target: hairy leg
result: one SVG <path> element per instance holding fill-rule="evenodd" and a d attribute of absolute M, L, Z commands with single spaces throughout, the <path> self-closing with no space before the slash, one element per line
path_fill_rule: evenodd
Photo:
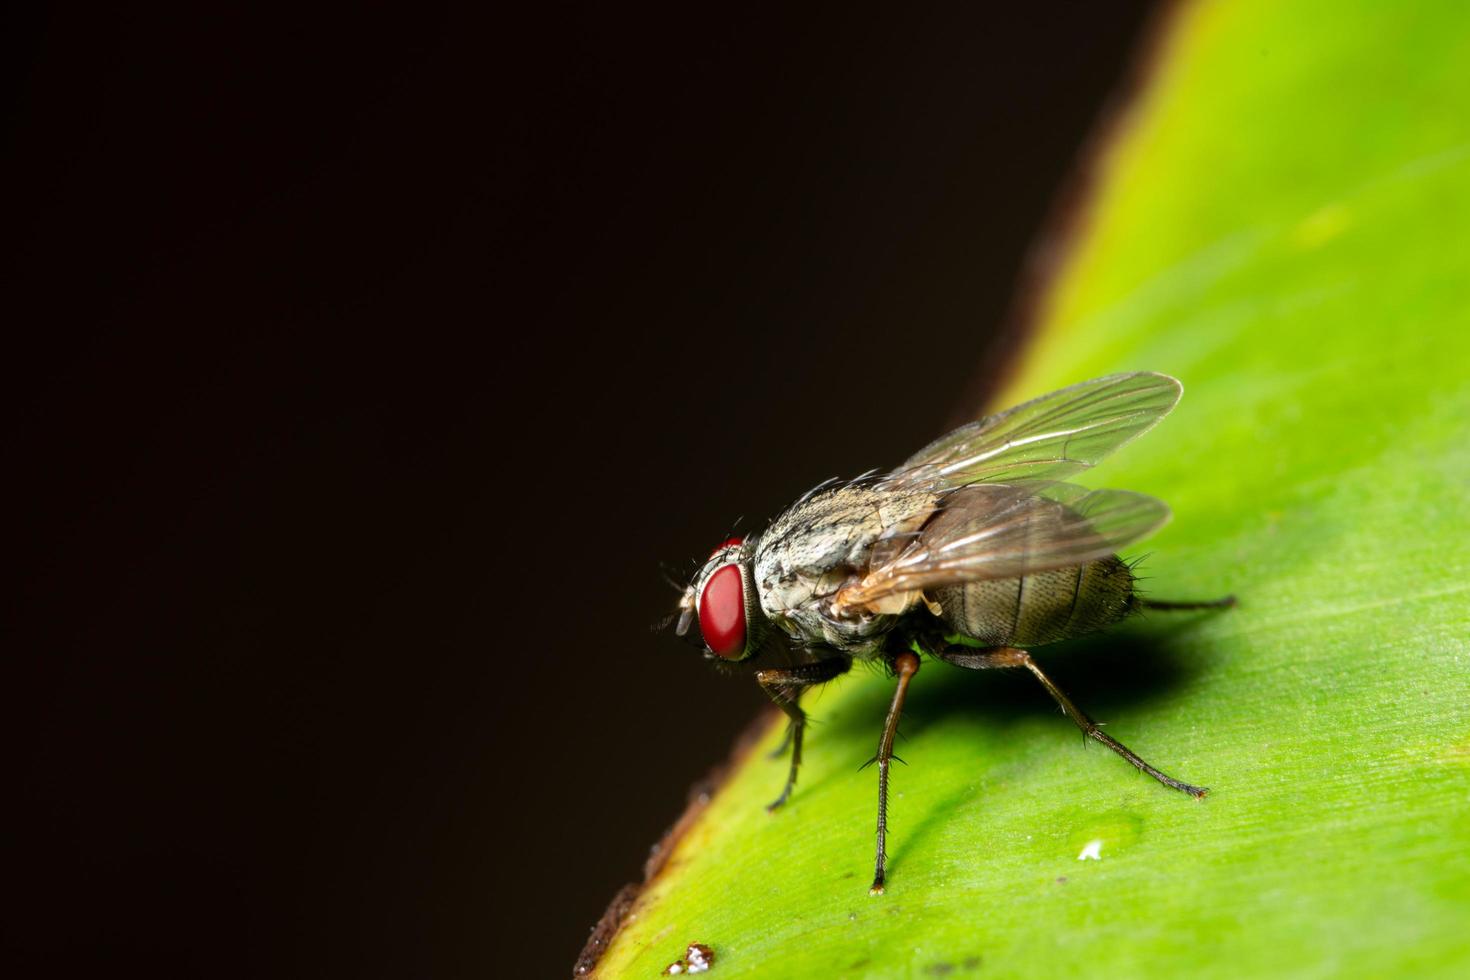
<path fill-rule="evenodd" d="M 919 670 L 919 657 L 911 652 L 904 652 L 893 658 L 892 667 L 899 679 L 880 740 L 876 761 L 879 772 L 879 796 L 875 869 L 870 895 L 882 894 L 885 888 L 887 815 L 890 764 L 893 757 L 893 746 L 910 681 Z"/>
<path fill-rule="evenodd" d="M 970 669 L 1013 668 L 1022 667 L 1030 671 L 1086 736 L 1105 745 L 1141 771 L 1149 775 L 1164 785 L 1188 794 L 1198 799 L 1206 795 L 1208 789 L 1186 783 L 1164 774 L 1105 732 L 1073 703 L 1038 666 L 1027 651 L 1018 648 L 1002 647 L 988 650 L 973 650 L 966 648 L 951 648 L 935 654 L 938 658 L 954 665 Z"/>
<path fill-rule="evenodd" d="M 1182 611 L 1233 608 L 1237 603 L 1233 595 L 1214 600 L 1194 601 L 1173 601 L 1149 599 L 1134 595 L 1131 601 L 1132 605 L 1137 608 L 1167 611 Z"/>
<path fill-rule="evenodd" d="M 808 687 L 829 681 L 851 669 L 851 659 L 845 654 L 789 668 L 760 670 L 756 674 L 756 679 L 771 700 L 788 715 L 789 725 L 786 741 L 791 744 L 792 756 L 787 780 L 779 797 L 768 806 L 767 810 L 774 810 L 786 802 L 796 782 L 801 756 L 806 717 L 798 702 L 801 693 Z"/>

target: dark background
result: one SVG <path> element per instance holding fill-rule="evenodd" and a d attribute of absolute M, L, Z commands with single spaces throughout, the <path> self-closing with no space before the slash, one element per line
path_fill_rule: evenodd
<path fill-rule="evenodd" d="M 540 14 L 379 8 L 30 14 L 5 32 L 4 424 L 12 586 L 6 603 L 7 809 L 23 823 L 9 838 L 5 947 L 31 975 L 137 964 L 159 975 L 564 976 L 601 910 L 762 702 L 754 683 L 719 677 L 675 638 L 647 631 L 675 600 L 657 568 L 707 553 L 740 514 L 756 526 L 816 480 L 895 462 L 969 410 L 1002 365 L 1022 261 L 1139 36 L 1145 5 L 1046 3 L 903 15 L 836 7 L 775 13 L 563 7 Z"/>

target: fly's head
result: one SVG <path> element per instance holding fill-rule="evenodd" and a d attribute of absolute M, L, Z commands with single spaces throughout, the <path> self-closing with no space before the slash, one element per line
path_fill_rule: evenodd
<path fill-rule="evenodd" d="M 755 655 L 767 632 L 765 619 L 755 589 L 752 571 L 755 543 L 752 539 L 730 538 L 717 546 L 706 561 L 702 564 L 680 599 L 677 633 L 682 636 L 687 634 L 692 624 L 697 621 L 707 658 L 733 662 L 745 660 Z"/>

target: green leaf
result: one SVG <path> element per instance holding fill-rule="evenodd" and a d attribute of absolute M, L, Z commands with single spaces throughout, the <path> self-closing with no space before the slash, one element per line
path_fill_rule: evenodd
<path fill-rule="evenodd" d="M 1108 731 L 1167 772 L 1213 788 L 1202 803 L 1164 789 L 1079 735 L 1028 677 L 926 663 L 914 682 L 894 784 L 888 893 L 869 898 L 877 776 L 857 769 L 873 753 L 893 681 L 861 670 L 808 701 L 816 720 L 797 794 L 774 816 L 761 806 L 780 790 L 783 764 L 763 758 L 781 735 L 776 725 L 736 769 L 644 892 L 601 962 L 600 976 L 654 977 L 694 940 L 716 950 L 713 977 L 951 976 L 1470 975 L 1470 5 L 1259 1 L 1189 5 L 1173 17 L 1151 79 L 1109 144 L 1094 195 L 1026 357 L 999 405 L 1112 371 L 1149 368 L 1180 376 L 1187 392 L 1173 416 L 1091 475 L 1092 482 L 1152 493 L 1173 505 L 1175 521 L 1147 544 L 1145 588 L 1161 599 L 1238 595 L 1240 608 L 1220 614 L 1151 614 L 1096 637 L 1038 651 L 1038 660 Z"/>

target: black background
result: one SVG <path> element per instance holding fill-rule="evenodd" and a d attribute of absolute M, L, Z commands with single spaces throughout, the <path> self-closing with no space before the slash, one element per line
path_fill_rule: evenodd
<path fill-rule="evenodd" d="M 604 906 L 762 701 L 753 683 L 720 678 L 675 638 L 647 631 L 674 601 L 657 565 L 704 555 L 740 515 L 757 525 L 816 480 L 895 462 L 969 410 L 1003 363 L 1005 324 L 1027 248 L 1129 58 L 1145 5 L 1044 3 L 946 12 L 635 10 L 608 5 L 469 14 L 430 8 L 35 13 L 6 32 L 4 448 L 11 491 L 6 650 L 10 843 L 6 945 L 33 976 L 79 965 L 143 965 L 159 975 L 563 976 Z"/>

